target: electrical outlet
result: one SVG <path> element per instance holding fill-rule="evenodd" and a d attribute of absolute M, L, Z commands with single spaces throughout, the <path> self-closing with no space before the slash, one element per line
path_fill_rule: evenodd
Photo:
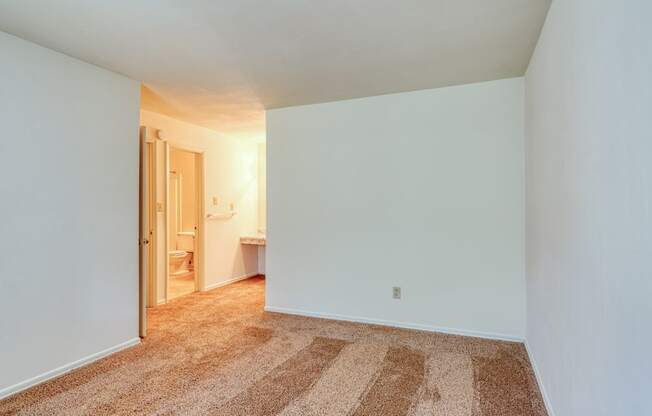
<path fill-rule="evenodd" d="M 399 287 L 393 287 L 392 291 L 392 295 L 393 299 L 401 299 L 401 288 Z"/>
<path fill-rule="evenodd" d="M 218 202 L 218 197 L 214 196 L 212 198 L 212 202 L 214 206 L 217 206 L 219 201 Z"/>

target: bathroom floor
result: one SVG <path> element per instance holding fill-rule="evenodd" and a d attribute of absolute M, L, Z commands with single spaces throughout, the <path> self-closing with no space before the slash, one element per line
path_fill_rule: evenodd
<path fill-rule="evenodd" d="M 168 298 L 172 299 L 191 293 L 195 291 L 194 272 L 191 272 L 186 274 L 178 276 L 170 276 L 168 284 Z"/>

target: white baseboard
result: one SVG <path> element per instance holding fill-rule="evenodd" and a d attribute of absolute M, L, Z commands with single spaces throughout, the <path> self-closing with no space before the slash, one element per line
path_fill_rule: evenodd
<path fill-rule="evenodd" d="M 86 365 L 122 350 L 140 343 L 140 338 L 134 338 L 130 340 L 104 350 L 90 355 L 81 359 L 54 369 L 24 381 L 2 389 L 0 389 L 0 399 L 3 399 L 54 378 L 69 372 L 75 369 Z"/>
<path fill-rule="evenodd" d="M 259 275 L 258 271 L 253 273 L 247 274 L 224 281 L 212 284 L 206 286 L 203 291 L 207 291 L 228 285 L 239 281 L 248 279 L 255 276 Z"/>
<path fill-rule="evenodd" d="M 528 343 L 526 338 L 524 343 L 525 347 L 539 387 L 539 389 L 542 395 L 545 407 L 549 416 L 556 416 L 554 411 L 549 397 L 547 393 L 536 362 L 532 354 Z"/>
<path fill-rule="evenodd" d="M 517 336 L 504 334 L 474 331 L 418 324 L 403 322 L 391 321 L 344 315 L 315 312 L 279 307 L 265 306 L 264 310 L 268 312 L 282 313 L 287 314 L 326 319 L 363 323 L 386 326 L 449 334 L 504 341 L 519 342 L 523 342 L 524 338 Z"/>

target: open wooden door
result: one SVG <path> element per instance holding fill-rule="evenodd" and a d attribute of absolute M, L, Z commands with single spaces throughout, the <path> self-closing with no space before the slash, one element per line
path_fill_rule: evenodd
<path fill-rule="evenodd" d="M 152 248 L 152 215 L 153 207 L 151 195 L 153 190 L 152 164 L 152 139 L 146 127 L 141 127 L 140 134 L 140 161 L 139 184 L 140 195 L 139 200 L 139 298 L 139 334 L 141 338 L 145 338 L 147 329 L 146 316 L 146 307 L 148 303 L 148 283 L 153 272 L 152 267 L 152 261 L 153 257 Z"/>

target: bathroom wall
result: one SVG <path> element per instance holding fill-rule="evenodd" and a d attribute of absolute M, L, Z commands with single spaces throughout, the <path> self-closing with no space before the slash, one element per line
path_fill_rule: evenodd
<path fill-rule="evenodd" d="M 652 24 L 652 2 L 631 0 L 609 1 L 557 1 L 553 2 L 526 76 L 527 210 L 527 278 L 528 312 L 527 341 L 553 416 L 579 416 L 652 415 L 652 362 L 650 356 L 652 313 L 652 122 L 650 106 L 652 102 Z"/>
<path fill-rule="evenodd" d="M 256 233 L 258 222 L 258 183 L 257 166 L 258 148 L 255 142 L 240 138 L 236 139 L 224 136 L 214 131 L 176 120 L 172 118 L 148 111 L 141 111 L 141 124 L 164 132 L 166 139 L 171 146 L 204 152 L 205 187 L 204 202 L 205 213 L 223 213 L 228 211 L 232 202 L 237 213 L 231 220 L 214 220 L 198 219 L 204 221 L 205 231 L 204 236 L 205 258 L 203 271 L 206 288 L 212 288 L 235 279 L 257 274 L 257 250 L 255 246 L 244 246 L 239 243 L 240 236 Z M 163 287 L 165 276 L 163 271 L 167 257 L 159 256 L 158 272 L 159 288 Z M 159 202 L 164 202 L 164 189 L 159 188 Z M 159 227 L 163 226 L 163 213 L 159 213 Z M 160 289 L 158 295 L 159 300 L 163 300 L 165 295 Z M 157 144 L 162 152 L 163 142 L 158 139 Z M 213 197 L 217 198 L 218 205 L 213 205 Z M 158 175 L 163 175 L 165 171 L 161 168 Z"/>
<path fill-rule="evenodd" d="M 258 227 L 259 232 L 265 233 L 267 225 L 267 166 L 266 168 L 267 152 L 266 143 L 259 143 L 258 146 Z M 266 247 L 261 245 L 258 249 L 258 273 L 265 275 L 265 261 Z"/>
<path fill-rule="evenodd" d="M 0 397 L 112 351 L 138 342 L 138 172 L 139 82 L 0 32 L 2 59 L 0 70 L 0 211 L 2 237 L 0 246 Z"/>
<path fill-rule="evenodd" d="M 176 231 L 193 231 L 196 224 L 195 191 L 195 153 L 175 149 L 170 149 L 169 160 L 169 170 L 176 172 L 176 177 L 180 184 L 181 196 L 180 194 L 181 220 Z M 174 223 L 177 219 L 173 216 L 179 214 L 175 212 L 176 207 L 171 203 L 170 210 L 170 214 L 168 218 L 170 230 L 174 230 Z M 176 232 L 169 232 L 170 249 L 176 249 Z M 171 195 L 174 190 L 170 189 Z M 172 187 L 172 178 L 171 180 L 171 189 Z"/>
<path fill-rule="evenodd" d="M 178 219 L 179 204 L 180 204 L 178 193 L 179 188 L 177 175 L 173 173 L 170 173 L 169 178 L 169 182 L 168 197 L 170 202 L 168 205 L 167 231 L 168 243 L 168 247 L 171 251 L 176 249 L 177 235 L 178 230 L 181 228 Z"/>
<path fill-rule="evenodd" d="M 522 339 L 525 333 L 523 146 L 523 78 L 498 81 L 267 111 L 268 228 L 266 305 L 268 309 L 491 336 Z M 402 300 L 392 299 L 392 286 L 402 287 Z"/>
<path fill-rule="evenodd" d="M 267 223 L 267 166 L 266 168 L 267 152 L 266 143 L 259 143 L 258 146 L 258 229 L 262 232 L 266 231 Z"/>

